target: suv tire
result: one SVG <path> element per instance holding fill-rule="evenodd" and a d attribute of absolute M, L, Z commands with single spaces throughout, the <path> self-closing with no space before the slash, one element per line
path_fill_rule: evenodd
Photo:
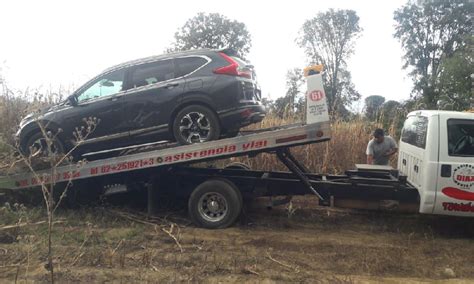
<path fill-rule="evenodd" d="M 30 153 L 30 147 L 35 147 L 40 157 L 46 157 L 51 155 L 47 146 L 47 137 L 46 139 L 41 131 L 32 135 L 26 142 L 22 152 L 27 156 L 29 156 L 36 153 Z M 50 138 L 53 139 L 52 150 L 55 154 L 60 155 L 65 154 L 65 148 L 62 142 L 57 138 Z"/>
<path fill-rule="evenodd" d="M 219 121 L 216 115 L 207 107 L 199 105 L 190 105 L 178 112 L 173 122 L 173 135 L 177 142 L 184 145 L 210 141 L 219 139 L 221 131 Z"/>

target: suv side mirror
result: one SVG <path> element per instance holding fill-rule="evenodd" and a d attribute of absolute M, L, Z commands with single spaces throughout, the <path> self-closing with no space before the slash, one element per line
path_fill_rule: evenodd
<path fill-rule="evenodd" d="M 113 87 L 114 85 L 114 83 L 112 81 L 106 80 L 102 82 L 101 81 L 100 85 L 106 87 Z"/>
<path fill-rule="evenodd" d="M 73 106 L 76 106 L 77 104 L 77 100 L 76 96 L 72 95 L 69 95 L 67 99 L 69 103 Z"/>

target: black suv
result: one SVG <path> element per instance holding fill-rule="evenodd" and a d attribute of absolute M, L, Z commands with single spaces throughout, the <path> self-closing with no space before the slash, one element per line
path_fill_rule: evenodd
<path fill-rule="evenodd" d="M 78 147 L 89 152 L 165 140 L 175 140 L 182 144 L 192 144 L 236 135 L 241 127 L 261 121 L 265 115 L 265 110 L 261 103 L 261 92 L 256 80 L 252 65 L 237 57 L 230 50 L 195 50 L 145 58 L 124 63 L 108 69 L 85 84 L 68 97 L 66 101 L 42 111 L 38 114 L 31 114 L 24 118 L 17 134 L 22 152 L 29 153 L 31 148 L 45 149 L 46 142 L 41 132 L 38 122 L 45 126 L 49 134 L 55 137 L 54 150 L 63 153 L 73 148 L 77 142 L 76 131 L 85 125 L 87 118 L 95 117 L 99 122 L 95 130 Z"/>

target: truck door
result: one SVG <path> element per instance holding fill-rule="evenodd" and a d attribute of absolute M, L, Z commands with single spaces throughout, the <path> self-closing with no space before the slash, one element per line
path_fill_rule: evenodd
<path fill-rule="evenodd" d="M 419 113 L 408 116 L 404 124 L 401 135 L 400 146 L 398 161 L 398 169 L 407 176 L 408 181 L 418 190 L 420 197 L 420 213 L 432 213 L 435 200 L 436 190 L 435 182 L 430 175 L 430 171 L 436 164 L 438 159 L 436 154 L 436 162 L 426 158 L 430 156 L 429 150 L 434 147 L 437 149 L 437 144 L 433 145 L 433 138 L 428 139 L 430 142 L 427 146 L 427 135 L 433 136 L 438 131 L 428 131 L 428 126 L 435 128 L 437 124 L 433 117 L 429 118 Z"/>
<path fill-rule="evenodd" d="M 440 122 L 440 138 L 439 161 L 440 165 L 437 177 L 437 195 L 434 213 L 438 214 L 464 216 L 474 216 L 474 119 L 458 119 L 441 117 Z"/>

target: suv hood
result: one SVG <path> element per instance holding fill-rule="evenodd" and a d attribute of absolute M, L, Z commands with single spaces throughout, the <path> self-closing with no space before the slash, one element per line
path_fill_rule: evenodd
<path fill-rule="evenodd" d="M 26 125 L 34 121 L 35 120 L 39 120 L 48 115 L 49 113 L 54 112 L 68 106 L 67 101 L 68 100 L 49 106 L 45 107 L 43 107 L 34 112 L 32 112 L 28 114 L 20 121 L 19 128 L 21 129 Z"/>

